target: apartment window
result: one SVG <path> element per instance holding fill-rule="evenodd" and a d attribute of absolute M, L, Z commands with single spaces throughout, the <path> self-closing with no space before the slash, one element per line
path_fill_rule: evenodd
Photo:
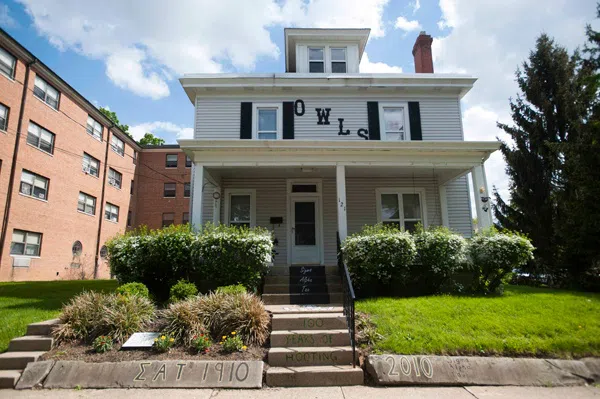
<path fill-rule="evenodd" d="M 112 150 L 118 154 L 122 156 L 124 156 L 124 142 L 116 136 L 113 134 L 111 137 L 111 142 L 110 142 Z"/>
<path fill-rule="evenodd" d="M 87 127 L 86 129 L 88 134 L 92 135 L 95 138 L 101 141 L 102 141 L 103 133 L 103 126 L 98 122 L 90 116 L 88 116 L 87 123 Z"/>
<path fill-rule="evenodd" d="M 6 131 L 8 127 L 9 108 L 4 105 L 0 103 L 0 130 L 2 131 Z"/>
<path fill-rule="evenodd" d="M 86 153 L 84 153 L 83 158 L 82 165 L 82 169 L 84 173 L 97 177 L 99 177 L 99 175 L 100 161 Z"/>
<path fill-rule="evenodd" d="M 226 207 L 225 212 L 229 225 L 251 227 L 255 225 L 255 190 L 226 190 Z"/>
<path fill-rule="evenodd" d="M 185 224 L 189 224 L 189 212 L 184 212 L 182 218 L 182 223 Z"/>
<path fill-rule="evenodd" d="M 128 211 L 127 220 L 127 225 L 129 228 L 132 224 L 132 211 Z"/>
<path fill-rule="evenodd" d="M 58 109 L 60 93 L 54 87 L 49 84 L 43 79 L 38 76 L 35 77 L 34 95 L 43 101 L 54 109 Z"/>
<path fill-rule="evenodd" d="M 190 157 L 186 156 L 185 167 L 189 168 L 190 167 L 192 166 L 192 161 Z"/>
<path fill-rule="evenodd" d="M 13 255 L 32 256 L 36 257 L 40 255 L 41 244 L 42 238 L 42 234 L 40 233 L 14 229 L 13 231 L 10 254 Z"/>
<path fill-rule="evenodd" d="M 184 196 L 185 198 L 189 198 L 190 197 L 191 189 L 191 183 L 184 183 Z"/>
<path fill-rule="evenodd" d="M 346 48 L 330 48 L 331 56 L 331 73 L 347 73 L 347 67 Z"/>
<path fill-rule="evenodd" d="M 49 182 L 49 179 L 37 174 L 24 170 L 22 172 L 20 188 L 20 193 L 24 194 L 24 195 L 44 200 L 48 199 L 47 198 Z"/>
<path fill-rule="evenodd" d="M 53 154 L 55 138 L 55 134 L 48 131 L 36 124 L 32 122 L 30 122 L 28 130 L 27 143 L 41 150 L 50 154 Z"/>
<path fill-rule="evenodd" d="M 253 130 L 253 136 L 255 139 L 266 140 L 273 140 L 280 139 L 282 135 L 282 127 L 281 104 L 273 103 L 275 104 L 253 104 L 254 113 L 256 122 L 254 123 Z"/>
<path fill-rule="evenodd" d="M 166 157 L 166 167 L 169 168 L 177 168 L 178 159 L 178 155 L 176 154 L 167 154 Z"/>
<path fill-rule="evenodd" d="M 134 150 L 133 153 L 133 163 L 136 164 L 137 164 L 137 158 L 138 154 L 137 151 Z"/>
<path fill-rule="evenodd" d="M 106 219 L 113 222 L 118 222 L 119 214 L 119 207 L 110 203 L 107 202 L 105 206 L 105 219 Z"/>
<path fill-rule="evenodd" d="M 74 242 L 72 246 L 72 255 L 75 256 L 80 256 L 82 253 L 82 245 L 81 241 L 78 240 Z"/>
<path fill-rule="evenodd" d="M 111 168 L 109 168 L 108 179 L 108 184 L 116 188 L 121 189 L 122 183 L 122 174 L 119 172 Z"/>
<path fill-rule="evenodd" d="M 379 222 L 385 225 L 393 225 L 403 230 L 414 231 L 418 223 L 425 225 L 424 214 L 424 189 L 391 189 L 376 189 L 378 199 L 377 208 Z"/>
<path fill-rule="evenodd" d="M 78 206 L 78 211 L 91 215 L 95 215 L 95 212 L 96 198 L 87 194 L 86 194 L 82 192 L 79 193 Z"/>
<path fill-rule="evenodd" d="M 170 226 L 170 225 L 174 224 L 174 213 L 163 213 L 162 216 L 162 227 Z"/>
<path fill-rule="evenodd" d="M 325 53 L 324 48 L 320 47 L 309 47 L 308 51 L 309 53 L 309 73 L 325 73 L 325 62 L 324 57 Z"/>
<path fill-rule="evenodd" d="M 13 79 L 15 75 L 16 62 L 16 58 L 2 48 L 0 48 L 0 72 L 1 72 L 10 78 Z"/>
<path fill-rule="evenodd" d="M 106 246 L 107 245 L 103 245 L 100 250 L 100 255 L 101 259 L 107 259 L 108 255 L 108 250 Z"/>
<path fill-rule="evenodd" d="M 164 197 L 176 197 L 176 183 L 164 183 Z"/>
<path fill-rule="evenodd" d="M 382 135 L 381 140 L 394 141 L 401 141 L 410 140 L 410 132 L 408 120 L 408 107 L 406 103 L 389 103 L 391 104 L 380 103 L 380 123 Z"/>
<path fill-rule="evenodd" d="M 133 195 L 134 193 L 134 179 L 132 179 L 131 182 L 130 191 L 130 195 Z"/>

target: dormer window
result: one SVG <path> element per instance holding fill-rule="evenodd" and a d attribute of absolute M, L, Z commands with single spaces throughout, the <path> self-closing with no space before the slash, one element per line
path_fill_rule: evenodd
<path fill-rule="evenodd" d="M 347 67 L 346 48 L 331 48 L 331 73 L 347 73 Z"/>
<path fill-rule="evenodd" d="M 325 52 L 323 47 L 309 47 L 309 73 L 325 73 L 325 62 L 324 55 L 325 57 Z"/>

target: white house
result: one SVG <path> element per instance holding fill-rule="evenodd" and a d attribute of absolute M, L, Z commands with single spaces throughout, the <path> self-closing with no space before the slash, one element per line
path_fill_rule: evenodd
<path fill-rule="evenodd" d="M 413 50 L 416 74 L 361 74 L 359 66 L 369 35 L 369 29 L 285 29 L 286 72 L 266 74 L 193 74 L 182 77 L 180 81 L 195 109 L 194 139 L 179 141 L 180 146 L 193 161 L 191 223 L 198 227 L 207 222 L 260 226 L 273 230 L 277 243 L 275 265 L 336 265 L 336 233 L 342 240 L 367 224 L 392 223 L 410 231 L 419 221 L 426 225 L 444 225 L 467 236 L 473 231 L 467 175 L 471 172 L 479 227 L 488 227 L 492 222 L 488 191 L 483 163 L 499 146 L 497 142 L 464 141 L 460 101 L 477 80 L 469 75 L 433 74 L 430 36 L 422 32 L 417 39 Z"/>

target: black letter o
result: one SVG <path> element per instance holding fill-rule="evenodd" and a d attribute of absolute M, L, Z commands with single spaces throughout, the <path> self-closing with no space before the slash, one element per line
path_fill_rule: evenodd
<path fill-rule="evenodd" d="M 296 116 L 303 116 L 305 113 L 305 105 L 303 101 L 304 100 L 299 99 L 295 101 L 294 106 L 294 111 Z M 301 106 L 301 110 L 299 112 L 298 108 L 299 104 Z"/>

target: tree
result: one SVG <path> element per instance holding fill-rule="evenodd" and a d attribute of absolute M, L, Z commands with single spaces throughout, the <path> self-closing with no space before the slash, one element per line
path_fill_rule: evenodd
<path fill-rule="evenodd" d="M 152 133 L 148 132 L 139 140 L 139 145 L 149 145 L 160 146 L 164 144 L 165 140 L 161 138 L 154 136 Z"/>
<path fill-rule="evenodd" d="M 115 125 L 129 137 L 133 140 L 133 136 L 129 133 L 129 126 L 127 125 L 121 125 L 119 120 L 115 112 L 109 110 L 109 109 L 100 106 L 99 111 L 112 121 Z"/>

